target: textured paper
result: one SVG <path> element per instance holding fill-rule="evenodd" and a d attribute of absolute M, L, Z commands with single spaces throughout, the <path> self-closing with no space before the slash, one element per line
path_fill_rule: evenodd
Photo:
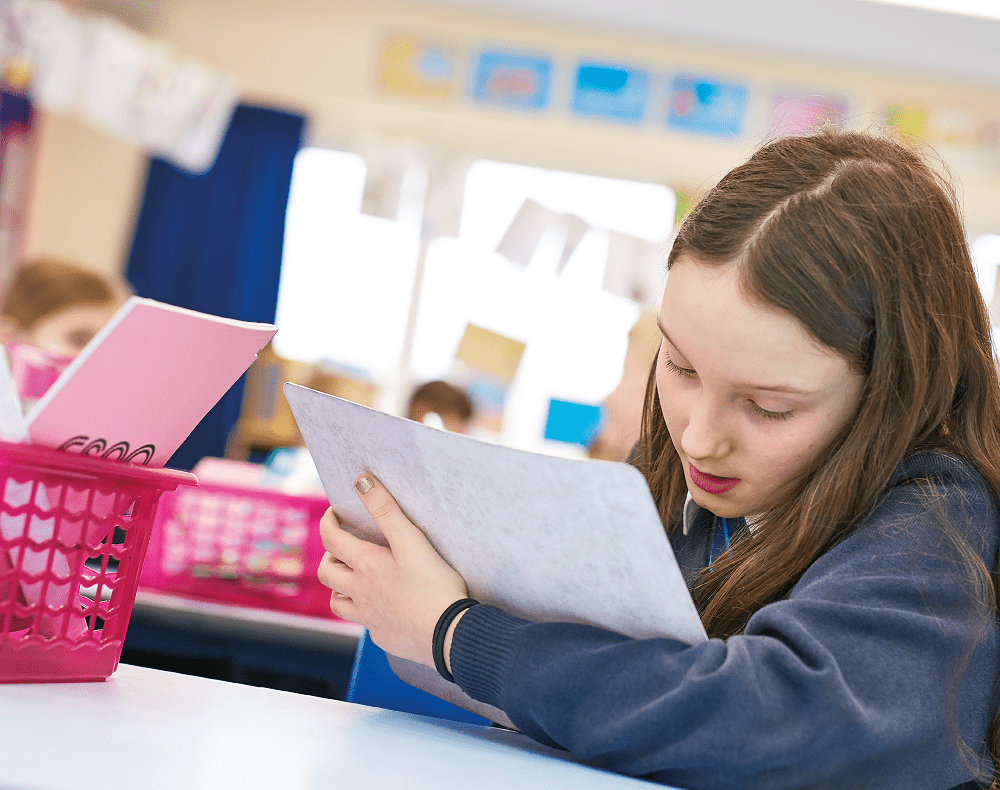
<path fill-rule="evenodd" d="M 214 405 L 243 374 L 276 331 L 274 325 L 239 321 L 210 315 L 138 297 L 131 297 L 66 369 L 27 415 L 30 440 L 37 444 L 149 466 L 162 466 Z"/>
<path fill-rule="evenodd" d="M 395 417 L 287 382 L 284 390 L 333 508 L 346 529 L 368 540 L 385 543 L 352 486 L 357 474 L 371 472 L 388 488 L 409 518 L 426 533 L 437 550 L 466 580 L 472 597 L 533 620 L 591 623 L 634 637 L 669 636 L 691 643 L 707 638 L 641 473 L 626 464 L 554 457 L 512 449 Z M 389 657 L 394 671 L 404 680 L 488 718 L 510 725 L 504 713 L 469 698 L 430 669 Z"/>

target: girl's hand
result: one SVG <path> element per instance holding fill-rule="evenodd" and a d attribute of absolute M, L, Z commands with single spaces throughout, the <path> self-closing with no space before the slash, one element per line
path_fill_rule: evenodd
<path fill-rule="evenodd" d="M 388 653 L 434 667 L 431 645 L 434 627 L 441 613 L 453 602 L 467 596 L 465 581 L 438 554 L 421 531 L 407 519 L 390 493 L 371 475 L 366 473 L 355 479 L 355 488 L 369 513 L 389 543 L 388 548 L 355 537 L 342 529 L 332 509 L 328 509 L 320 523 L 321 538 L 326 552 L 317 571 L 319 581 L 332 590 L 331 611 L 339 617 L 366 625 L 373 641 Z"/>

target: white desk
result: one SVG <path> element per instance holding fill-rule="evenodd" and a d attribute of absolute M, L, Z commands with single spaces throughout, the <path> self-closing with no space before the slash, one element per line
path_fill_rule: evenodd
<path fill-rule="evenodd" d="M 105 683 L 0 685 L 0 787 L 22 790 L 75 790 L 93 786 L 106 790 L 191 790 L 232 788 L 255 790 L 343 789 L 348 790 L 470 790 L 474 788 L 604 789 L 651 788 L 650 784 L 573 763 L 564 753 L 538 745 L 518 733 L 437 720 L 318 698 L 123 665 Z"/>
<path fill-rule="evenodd" d="M 180 627 L 194 632 L 234 638 L 272 640 L 354 656 L 357 642 L 364 630 L 360 625 L 331 618 L 323 618 L 191 599 L 139 588 L 131 617 L 151 623 Z"/>

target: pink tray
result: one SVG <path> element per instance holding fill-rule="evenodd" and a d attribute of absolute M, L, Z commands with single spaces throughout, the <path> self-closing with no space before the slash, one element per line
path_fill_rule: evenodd
<path fill-rule="evenodd" d="M 205 482 L 194 489 L 180 489 L 162 496 L 140 582 L 142 587 L 210 601 L 334 618 L 329 608 L 330 591 L 319 583 L 315 573 L 324 553 L 317 524 L 330 503 L 321 495 L 290 495 L 266 489 Z"/>
<path fill-rule="evenodd" d="M 28 445 L 0 442 L 0 679 L 1 683 L 104 680 L 116 670 L 132 609 L 157 502 L 163 492 L 198 483 L 190 472 L 146 468 Z"/>

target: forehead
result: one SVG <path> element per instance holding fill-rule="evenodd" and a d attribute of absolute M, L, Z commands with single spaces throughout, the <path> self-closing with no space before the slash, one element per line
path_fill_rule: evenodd
<path fill-rule="evenodd" d="M 734 264 L 708 265 L 683 256 L 672 265 L 665 287 L 659 321 L 677 351 L 697 370 L 699 366 L 740 381 L 767 385 L 782 384 L 812 389 L 827 385 L 829 379 L 848 375 L 847 362 L 839 353 L 817 341 L 797 318 L 784 311 L 748 298 L 741 287 L 738 266 Z"/>

